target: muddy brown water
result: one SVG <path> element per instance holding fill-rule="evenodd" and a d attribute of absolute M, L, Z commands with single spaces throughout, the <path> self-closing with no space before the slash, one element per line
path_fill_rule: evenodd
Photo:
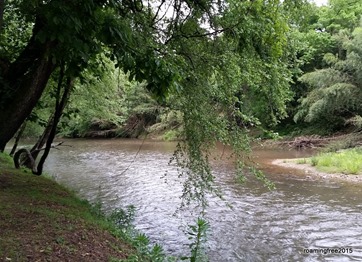
<path fill-rule="evenodd" d="M 216 184 L 223 192 L 225 202 L 213 196 L 208 196 L 209 206 L 206 211 L 206 217 L 211 226 L 208 234 L 205 250 L 210 261 L 362 261 L 362 185 L 307 176 L 300 171 L 287 169 L 271 165 L 271 160 L 277 158 L 290 158 L 308 156 L 311 152 L 275 149 L 259 149 L 254 150 L 255 158 L 267 175 L 276 185 L 276 190 L 270 191 L 261 184 L 252 179 L 243 185 L 236 181 L 232 162 L 225 157 L 213 164 L 216 177 Z M 176 256 L 187 254 L 189 241 L 185 232 L 188 223 L 193 223 L 198 214 L 195 205 L 175 213 L 181 202 L 182 185 L 175 166 L 169 166 L 168 163 L 175 147 L 175 143 L 135 140 L 97 140 L 76 139 L 65 142 L 72 147 L 63 147 L 59 150 L 53 150 L 46 164 L 46 170 L 59 182 L 74 190 L 78 195 L 94 202 L 100 202 L 106 212 L 119 208 L 124 208 L 128 205 L 134 205 L 137 211 L 134 223 L 137 229 L 148 235 L 152 243 L 160 243 L 167 253 Z M 306 254 L 304 248 L 315 249 L 323 249 L 327 254 Z M 327 248 L 339 248 L 340 254 L 331 254 Z M 215 153 L 222 155 L 223 148 Z"/>

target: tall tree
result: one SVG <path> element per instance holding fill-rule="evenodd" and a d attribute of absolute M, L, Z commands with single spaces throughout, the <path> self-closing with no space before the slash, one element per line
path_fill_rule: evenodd
<path fill-rule="evenodd" d="M 99 53 L 103 52 L 107 55 L 133 79 L 139 81 L 146 80 L 146 88 L 162 103 L 168 102 L 176 109 L 182 111 L 184 128 L 180 145 L 174 159 L 184 170 L 187 177 L 185 195 L 202 198 L 205 188 L 210 188 L 213 178 L 209 164 L 210 149 L 218 141 L 233 146 L 239 159 L 243 159 L 242 152 L 248 145 L 247 127 L 258 123 L 257 117 L 263 117 L 265 122 L 274 123 L 285 114 L 285 103 L 289 98 L 287 84 L 290 79 L 289 71 L 285 64 L 287 58 L 284 53 L 288 28 L 281 1 L 277 0 L 266 1 L 260 0 L 252 1 L 229 0 L 225 1 L 199 0 L 146 1 L 132 0 L 123 1 L 109 0 L 51 1 L 29 0 L 17 2 L 22 15 L 34 26 L 25 47 L 13 60 L 9 60 L 9 70 L 1 71 L 0 108 L 0 151 L 15 133 L 41 96 L 50 76 L 63 60 L 68 66 L 64 76 L 71 78 L 78 77 L 89 65 L 89 61 L 93 61 Z M 195 193 L 188 186 L 198 185 Z M 256 103 L 246 103 L 251 99 L 255 99 Z"/>
<path fill-rule="evenodd" d="M 336 34 L 342 29 L 347 29 L 351 31 L 359 25 L 360 20 L 362 13 L 362 5 L 361 1 L 355 0 L 329 0 L 329 6 L 321 8 L 322 10 L 319 21 L 321 27 L 331 34 Z"/>
<path fill-rule="evenodd" d="M 66 74 L 71 77 L 77 77 L 82 70 L 87 66 L 89 60 L 102 51 L 105 46 L 109 46 L 113 57 L 117 57 L 120 66 L 124 67 L 127 71 L 132 71 L 132 76 L 149 81 L 149 87 L 160 94 L 164 91 L 171 81 L 173 73 L 164 63 L 161 67 L 155 62 L 159 59 L 151 45 L 137 46 L 137 41 L 141 41 L 143 37 L 138 32 L 140 28 L 136 28 L 138 16 L 142 16 L 146 11 L 138 1 L 127 1 L 123 4 L 116 1 L 95 1 L 87 0 L 62 2 L 64 1 L 54 1 L 46 2 L 33 0 L 31 1 L 19 1 L 19 10 L 28 21 L 34 23 L 31 36 L 25 47 L 15 59 L 6 61 L 7 67 L 1 70 L 0 106 L 1 111 L 0 120 L 0 150 L 3 150 L 7 142 L 15 133 L 22 123 L 30 113 L 39 99 L 52 73 L 58 65 L 59 60 L 63 60 L 71 65 Z M 147 41 L 152 45 L 152 38 Z"/>
<path fill-rule="evenodd" d="M 294 120 L 300 122 L 304 121 L 309 123 L 320 129 L 330 128 L 324 131 L 334 131 L 343 128 L 346 123 L 353 124 L 353 119 L 357 119 L 360 114 L 360 84 L 358 81 L 360 73 L 358 69 L 359 65 L 359 29 L 358 25 L 362 12 L 362 5 L 360 1 L 348 0 L 349 1 L 331 0 L 328 6 L 319 8 L 319 17 L 318 21 L 313 23 L 313 31 L 298 33 L 303 39 L 304 45 L 307 49 L 302 49 L 304 63 L 300 67 L 304 75 L 299 79 L 298 86 L 301 91 L 299 91 L 299 105 L 295 113 Z"/>

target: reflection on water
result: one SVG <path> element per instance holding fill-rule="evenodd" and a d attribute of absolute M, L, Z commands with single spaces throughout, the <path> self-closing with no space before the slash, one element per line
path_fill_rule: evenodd
<path fill-rule="evenodd" d="M 235 180 L 231 163 L 225 159 L 214 163 L 214 169 L 217 176 L 217 183 L 223 191 L 226 202 L 232 205 L 232 209 L 215 197 L 209 196 L 210 205 L 207 209 L 206 216 L 212 227 L 208 235 L 207 252 L 211 261 L 362 261 L 362 217 L 361 212 L 362 186 L 326 180 L 308 178 L 300 172 L 274 167 L 268 164 L 272 158 L 284 158 L 301 157 L 300 152 L 283 150 L 257 150 L 255 154 L 271 180 L 275 182 L 277 190 L 269 191 L 262 185 L 252 179 L 244 185 L 238 184 Z M 133 204 L 137 207 L 136 227 L 148 235 L 153 242 L 162 244 L 168 253 L 176 255 L 186 254 L 188 241 L 184 231 L 188 223 L 193 223 L 197 214 L 192 212 L 193 208 L 174 214 L 181 201 L 182 186 L 175 167 L 167 165 L 176 144 L 171 143 L 133 140 L 67 140 L 72 146 L 53 151 L 46 165 L 46 169 L 61 183 L 76 191 L 80 196 L 94 202 L 101 201 L 106 211 Z M 353 248 L 353 254 L 304 254 L 303 248 L 340 248 Z"/>

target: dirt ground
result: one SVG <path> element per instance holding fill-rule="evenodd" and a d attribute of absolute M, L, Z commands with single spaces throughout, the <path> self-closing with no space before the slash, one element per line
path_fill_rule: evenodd
<path fill-rule="evenodd" d="M 18 171 L 5 170 L 0 165 L 0 261 L 109 261 L 113 259 L 123 259 L 133 252 L 131 247 L 126 243 L 113 235 L 92 211 L 89 204 L 74 197 L 74 195 L 49 179 L 28 174 L 22 174 Z"/>

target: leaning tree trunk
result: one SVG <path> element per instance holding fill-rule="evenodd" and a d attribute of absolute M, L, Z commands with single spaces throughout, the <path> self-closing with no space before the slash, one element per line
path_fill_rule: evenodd
<path fill-rule="evenodd" d="M 55 114 L 53 113 L 49 118 L 46 126 L 42 134 L 32 148 L 29 150 L 20 149 L 20 150 L 19 154 L 26 153 L 24 159 L 20 161 L 20 155 L 16 160 L 14 156 L 14 159 L 15 167 L 20 166 L 20 162 L 21 162 L 21 165 L 25 166 L 30 169 L 35 170 L 34 168 L 35 162 L 40 152 L 40 151 L 44 150 L 43 147 L 46 143 L 46 142 L 49 138 L 52 129 L 55 123 L 54 118 Z"/>
<path fill-rule="evenodd" d="M 64 108 L 66 104 L 69 99 L 70 92 L 73 85 L 73 79 L 69 78 L 68 77 L 61 99 L 60 96 L 60 88 L 61 90 L 62 78 L 58 87 L 58 91 L 56 105 L 54 114 L 53 125 L 49 133 L 49 134 L 48 138 L 46 142 L 46 146 L 44 150 L 44 152 L 37 166 L 37 171 L 32 173 L 37 175 L 41 175 L 43 170 L 43 166 L 48 155 L 50 151 L 52 143 L 55 137 L 56 133 L 57 126 L 59 122 Z"/>
<path fill-rule="evenodd" d="M 36 35 L 39 31 L 42 24 L 38 18 L 33 30 L 33 35 L 27 46 L 15 61 L 11 63 L 6 73 L 2 76 L 3 80 L 0 90 L 1 113 L 0 116 L 0 152 L 4 151 L 5 146 L 9 140 L 13 137 L 22 124 L 29 115 L 41 96 L 46 86 L 51 74 L 54 70 L 55 66 L 49 57 L 50 51 L 55 47 L 56 43 L 49 41 L 41 44 L 36 38 Z"/>
<path fill-rule="evenodd" d="M 26 127 L 27 122 L 25 121 L 22 125 L 18 131 L 15 136 L 15 140 L 14 144 L 10 153 L 10 156 L 13 156 L 16 151 L 20 138 L 21 138 L 24 131 Z"/>
<path fill-rule="evenodd" d="M 49 139 L 54 126 L 56 127 L 58 123 L 66 105 L 68 103 L 70 94 L 73 84 L 73 80 L 70 78 L 68 78 L 65 85 L 61 100 L 59 101 L 57 99 L 55 111 L 49 118 L 46 126 L 42 134 L 37 141 L 30 151 L 32 159 L 27 158 L 27 159 L 24 163 L 25 166 L 32 169 L 33 167 L 33 163 L 37 158 L 39 154 L 43 149 L 44 146 Z M 64 66 L 62 66 L 60 72 L 58 83 L 57 91 L 60 95 L 61 86 L 63 85 L 64 73 Z M 59 115 L 58 117 L 57 119 L 57 115 Z"/>
<path fill-rule="evenodd" d="M 58 86 L 58 94 L 54 114 L 50 118 L 48 122 L 47 126 L 42 135 L 34 146 L 30 151 L 23 148 L 17 151 L 14 155 L 14 164 L 17 169 L 20 165 L 24 165 L 31 169 L 33 174 L 37 175 L 41 175 L 43 170 L 43 166 L 46 159 L 52 147 L 52 143 L 55 137 L 56 133 L 57 126 L 61 118 L 62 113 L 69 99 L 70 94 L 73 84 L 73 80 L 70 78 L 68 78 L 61 97 L 60 99 L 60 90 Z M 45 151 L 44 152 L 37 166 L 36 165 L 36 159 L 41 151 Z M 20 158 L 24 153 L 25 157 L 25 161 L 23 163 Z M 42 147 L 46 144 L 45 148 Z"/>
<path fill-rule="evenodd" d="M 26 149 L 21 149 L 15 153 L 14 158 L 14 163 L 16 168 L 20 168 L 20 156 L 25 153 L 25 159 L 22 164 L 33 170 L 32 171 L 34 175 L 42 175 L 43 165 L 49 153 L 52 146 L 52 143 L 56 134 L 56 130 L 64 109 L 69 99 L 72 87 L 74 82 L 72 77 L 67 77 L 64 84 L 65 72 L 65 67 L 64 63 L 61 63 L 60 68 L 57 87 L 56 92 L 55 111 L 50 117 L 42 135 L 30 151 Z M 37 166 L 36 166 L 36 159 L 41 151 L 45 150 Z M 46 144 L 45 148 L 42 147 Z"/>

